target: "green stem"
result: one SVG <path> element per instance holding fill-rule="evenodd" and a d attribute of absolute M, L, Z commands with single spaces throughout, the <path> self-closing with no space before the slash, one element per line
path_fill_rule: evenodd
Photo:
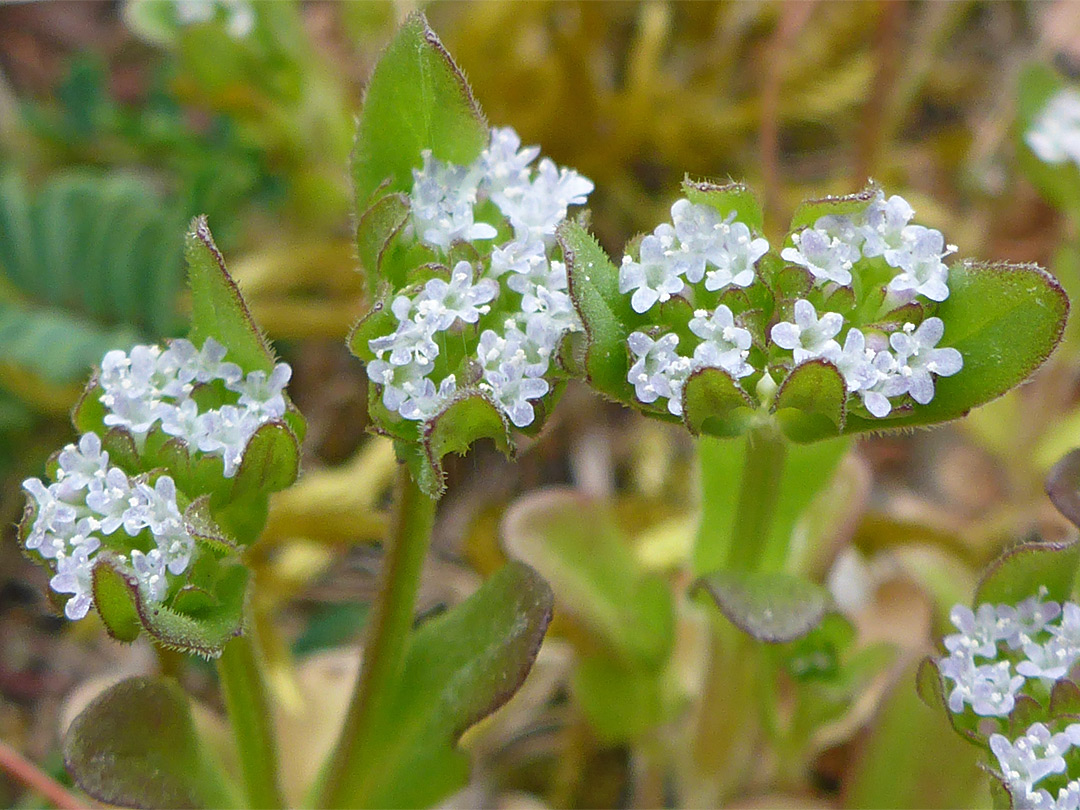
<path fill-rule="evenodd" d="M 421 570 L 429 545 L 435 510 L 435 501 L 422 492 L 413 480 L 406 465 L 401 464 L 397 473 L 398 497 L 395 516 L 385 552 L 382 580 L 369 627 L 361 670 L 338 742 L 324 771 L 317 806 L 331 808 L 356 807 L 356 796 L 364 787 L 354 783 L 361 757 L 370 755 L 373 732 L 387 711 L 403 666 L 412 623 Z"/>
<path fill-rule="evenodd" d="M 780 491 L 781 476 L 787 450 L 784 437 L 771 424 L 757 429 L 749 434 L 743 471 L 726 567 L 730 570 L 755 570 L 768 543 Z"/>
<path fill-rule="evenodd" d="M 249 635 L 233 638 L 225 647 L 216 664 L 239 758 L 248 807 L 257 808 L 283 808 L 284 803 L 278 782 L 278 758 L 272 718 L 260 661 L 251 635 L 254 631 L 249 629 Z"/>

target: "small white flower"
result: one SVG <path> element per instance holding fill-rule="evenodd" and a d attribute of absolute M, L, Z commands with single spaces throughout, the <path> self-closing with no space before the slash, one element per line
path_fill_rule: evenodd
<path fill-rule="evenodd" d="M 839 352 L 841 346 L 833 339 L 843 327 L 844 321 L 842 314 L 831 312 L 824 312 L 819 319 L 813 306 L 808 300 L 798 299 L 794 306 L 794 322 L 780 322 L 773 326 L 770 333 L 774 343 L 784 349 L 791 350 L 796 364 L 815 358 Z"/>
<path fill-rule="evenodd" d="M 93 603 L 92 582 L 93 560 L 90 556 L 101 544 L 95 539 L 78 545 L 68 554 L 57 556 L 57 572 L 50 580 L 50 586 L 55 593 L 72 595 L 65 605 L 65 614 L 69 620 L 79 620 L 85 617 Z"/>
<path fill-rule="evenodd" d="M 118 468 L 112 466 L 102 478 L 92 483 L 86 497 L 86 504 L 99 524 L 101 532 L 109 536 L 128 521 L 127 512 L 131 506 L 132 490 L 131 484 L 126 474 Z"/>
<path fill-rule="evenodd" d="M 861 253 L 867 257 L 886 256 L 886 261 L 892 266 L 897 266 L 894 259 L 888 255 L 891 251 L 904 251 L 907 247 L 904 236 L 904 231 L 915 212 L 908 202 L 898 195 L 893 195 L 886 201 L 883 193 L 879 192 L 865 212 L 865 223 L 861 230 L 862 242 Z"/>
<path fill-rule="evenodd" d="M 490 193 L 497 193 L 508 187 L 517 187 L 529 183 L 530 175 L 529 165 L 539 156 L 541 149 L 536 146 L 521 148 L 521 137 L 510 127 L 491 129 L 489 146 L 482 152 L 480 160 L 484 170 L 483 183 Z"/>
<path fill-rule="evenodd" d="M 704 341 L 694 350 L 694 362 L 699 367 L 715 367 L 724 369 L 737 379 L 753 373 L 753 368 L 745 362 L 753 338 L 749 331 L 735 325 L 733 313 L 726 305 L 719 305 L 715 311 L 710 314 L 704 310 L 695 311 L 695 316 L 689 323 L 690 331 Z"/>
<path fill-rule="evenodd" d="M 648 235 L 641 240 L 639 261 L 633 261 L 630 256 L 625 256 L 619 271 L 619 290 L 623 295 L 632 292 L 631 305 L 635 312 L 644 313 L 657 303 L 666 301 L 683 289 L 684 283 L 678 274 L 678 269 L 668 254 L 667 248 L 660 238 L 655 235 Z"/>
<path fill-rule="evenodd" d="M 65 491 L 77 491 L 88 487 L 91 482 L 104 476 L 108 465 L 109 453 L 102 450 L 100 439 L 94 432 L 83 434 L 77 445 L 69 444 L 58 454 L 57 482 L 63 482 Z"/>
<path fill-rule="evenodd" d="M 512 423 L 520 429 L 532 423 L 535 418 L 534 408 L 530 400 L 538 399 L 547 394 L 550 388 L 549 383 L 541 377 L 526 377 L 525 363 L 504 362 L 494 369 L 485 369 L 481 389 L 489 392 L 495 401 L 504 411 Z"/>
<path fill-rule="evenodd" d="M 711 291 L 717 291 L 729 286 L 746 287 L 753 283 L 755 276 L 754 268 L 757 261 L 768 252 L 769 246 L 768 241 L 761 237 L 753 238 L 748 226 L 740 222 L 734 222 L 727 229 L 722 250 L 718 251 L 712 258 L 715 269 L 707 271 L 705 278 L 705 289 Z"/>
<path fill-rule="evenodd" d="M 459 319 L 466 323 L 476 323 L 481 315 L 490 311 L 489 303 L 498 295 L 498 283 L 491 279 L 481 279 L 473 284 L 474 268 L 468 261 L 460 261 L 454 266 L 449 283 L 439 278 L 430 279 L 415 301 L 418 321 L 429 325 L 436 331 L 448 330 Z"/>
<path fill-rule="evenodd" d="M 139 590 L 146 601 L 152 604 L 160 603 L 167 593 L 168 583 L 165 571 L 165 561 L 160 551 L 156 548 L 147 553 L 137 549 L 131 551 L 131 568 L 138 582 Z"/>
<path fill-rule="evenodd" d="M 995 658 L 997 654 L 997 641 L 999 641 L 997 612 L 993 604 L 983 603 L 975 613 L 965 605 L 955 605 L 950 612 L 950 621 L 962 632 L 947 636 L 942 640 L 949 653 L 964 653 L 970 655 L 979 655 L 986 658 Z"/>
<path fill-rule="evenodd" d="M 826 229 L 814 227 L 805 229 L 792 235 L 793 247 L 784 248 L 780 256 L 786 261 L 805 267 L 819 284 L 830 281 L 842 285 L 849 285 L 852 280 L 852 268 L 861 255 L 858 247 L 831 234 Z"/>
<path fill-rule="evenodd" d="M 902 272 L 893 278 L 888 285 L 889 291 L 922 295 L 931 300 L 939 302 L 945 300 L 950 293 L 947 285 L 948 269 L 942 259 L 956 251 L 955 246 L 945 246 L 943 236 L 939 231 L 911 224 L 903 230 L 905 249 L 884 253 L 891 266 L 901 268 Z"/>
<path fill-rule="evenodd" d="M 1026 660 L 1017 663 L 1017 672 L 1028 678 L 1042 678 L 1055 681 L 1064 677 L 1080 655 L 1080 650 L 1056 637 L 1043 644 L 1028 642 L 1022 645 Z"/>
<path fill-rule="evenodd" d="M 285 414 L 286 408 L 284 390 L 292 375 L 292 368 L 287 363 L 277 363 L 269 375 L 260 370 L 251 371 L 241 380 L 228 385 L 228 389 L 240 394 L 238 404 L 246 408 L 260 419 L 267 421 L 280 418 Z"/>
<path fill-rule="evenodd" d="M 905 390 L 918 404 L 928 404 L 935 394 L 933 376 L 950 376 L 962 370 L 963 360 L 959 351 L 954 348 L 936 348 L 944 333 L 944 323 L 939 317 L 927 318 L 916 330 L 909 323 L 902 332 L 893 333 L 890 337 L 890 343 L 896 355 L 897 373 L 903 380 Z"/>
<path fill-rule="evenodd" d="M 675 351 L 680 339 L 673 333 L 668 333 L 656 340 L 641 332 L 633 332 L 628 336 L 627 344 L 635 360 L 628 372 L 628 380 L 635 388 L 635 394 L 638 400 L 647 404 L 654 402 L 661 397 L 672 397 L 669 373 L 681 358 Z"/>
<path fill-rule="evenodd" d="M 477 190 L 483 172 L 479 166 L 461 167 L 441 161 L 433 157 L 429 149 L 422 152 L 423 168 L 413 170 L 414 183 L 410 197 L 413 230 L 420 239 L 428 244 L 445 250 L 456 241 L 468 242 L 491 239 L 498 234 L 491 224 L 474 222 L 474 208 L 477 198 Z"/>

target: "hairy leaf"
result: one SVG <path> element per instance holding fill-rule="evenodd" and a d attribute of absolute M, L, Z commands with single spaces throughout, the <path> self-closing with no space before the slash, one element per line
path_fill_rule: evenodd
<path fill-rule="evenodd" d="M 368 83 L 358 125 L 352 164 L 352 175 L 358 214 L 366 211 L 375 192 L 382 187 L 389 191 L 408 191 L 412 184 L 412 170 L 422 165 L 421 151 L 429 148 L 435 158 L 464 166 L 478 157 L 488 140 L 487 124 L 463 75 L 421 13 L 415 12 L 407 18 L 379 60 Z"/>

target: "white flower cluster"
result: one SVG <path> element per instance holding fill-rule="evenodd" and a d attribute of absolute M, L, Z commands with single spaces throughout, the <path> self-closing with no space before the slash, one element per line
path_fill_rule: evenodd
<path fill-rule="evenodd" d="M 892 399 L 908 395 L 918 404 L 930 403 L 935 393 L 934 377 L 955 375 L 962 367 L 962 356 L 955 348 L 936 348 L 944 333 L 944 322 L 932 316 L 917 326 L 909 322 L 892 334 L 848 328 L 841 344 L 839 338 L 846 325 L 844 315 L 833 311 L 819 315 L 811 302 L 802 298 L 794 303 L 794 321 L 776 323 L 769 332 L 774 345 L 791 352 L 795 364 L 822 357 L 839 368 L 849 393 L 857 393 L 872 416 L 883 417 L 892 412 Z M 795 246 L 784 249 L 782 259 L 807 268 L 817 283 L 851 284 L 854 264 L 863 258 L 881 258 L 898 272 L 888 285 L 896 305 L 922 295 L 936 302 L 948 297 L 947 269 L 941 260 L 956 248 L 945 248 L 941 232 L 910 224 L 913 209 L 898 195 L 887 199 L 880 192 L 857 218 L 831 215 L 819 218 L 813 227 L 794 233 Z M 748 286 L 755 281 L 755 263 L 770 249 L 766 239 L 753 237 L 748 227 L 731 216 L 723 219 L 713 208 L 681 199 L 671 207 L 672 224 L 663 223 L 641 241 L 639 259 L 625 256 L 619 274 L 620 293 L 631 294 L 631 307 L 640 314 L 684 291 L 688 284 L 703 282 L 708 292 Z M 676 416 L 682 413 L 682 390 L 688 377 L 698 368 L 719 367 L 738 380 L 756 371 L 747 361 L 752 343 L 752 333 L 736 324 L 734 313 L 724 304 L 713 311 L 697 310 L 689 328 L 701 340 L 689 357 L 677 353 L 679 337 L 671 332 L 654 338 L 641 331 L 630 334 L 627 342 L 633 361 L 628 376 L 638 400 L 646 404 L 667 398 L 667 410 Z"/>
<path fill-rule="evenodd" d="M 975 612 L 963 605 L 954 606 L 949 617 L 960 632 L 945 637 L 944 643 L 949 655 L 938 660 L 939 671 L 954 684 L 947 700 L 950 710 L 960 714 L 968 704 L 977 715 L 1003 717 L 1013 710 L 1016 697 L 1028 679 L 1038 679 L 1048 685 L 1065 677 L 1080 657 L 1080 605 L 1068 603 L 1061 604 L 1033 596 L 1016 606 L 981 604 Z"/>
<path fill-rule="evenodd" d="M 397 295 L 390 308 L 398 322 L 394 332 L 368 341 L 375 358 L 367 367 L 369 379 L 383 387 L 382 404 L 409 420 L 421 421 L 431 418 L 456 394 L 459 382 L 452 372 L 433 380 L 438 358 L 445 353 L 445 334 L 460 324 L 478 324 L 479 340 L 473 358 L 481 376 L 478 385 L 518 428 L 531 424 L 536 416 L 532 402 L 550 391 L 546 376 L 552 356 L 565 333 L 581 328 L 569 296 L 565 264 L 551 257 L 556 227 L 565 219 L 569 206 L 583 204 L 594 186 L 591 181 L 544 158 L 533 172 L 532 164 L 540 154 L 537 147 L 521 148 L 520 138 L 511 128 L 492 129 L 489 145 L 473 165 L 461 167 L 439 161 L 425 150 L 422 169 L 414 170 L 409 230 L 418 240 L 444 253 L 455 243 L 494 240 L 509 230 L 513 236 L 491 247 L 490 260 L 476 267 L 464 260 L 454 266 L 448 280 L 433 277 L 417 293 Z M 506 313 L 499 321 L 479 324 L 496 306 Z M 484 207 L 500 227 L 477 218 Z"/>
<path fill-rule="evenodd" d="M 1058 789 L 1056 798 L 1046 787 L 1036 787 L 1041 781 L 1062 774 L 1066 774 L 1068 769 L 1065 757 L 1074 748 L 1080 747 L 1080 723 L 1069 724 L 1062 732 L 1054 733 L 1043 723 L 1035 723 L 1020 737 L 1013 742 L 1000 733 L 991 735 L 989 745 L 999 764 L 1001 775 L 1012 799 L 1012 807 L 1018 810 L 1080 810 L 1080 779 L 1071 779 Z"/>
<path fill-rule="evenodd" d="M 936 348 L 944 333 L 944 322 L 938 317 L 927 318 L 917 327 L 909 322 L 901 330 L 886 336 L 880 333 L 865 334 L 854 326 L 848 330 L 842 347 L 835 339 L 844 325 L 843 315 L 826 311 L 819 319 L 813 304 L 800 298 L 794 305 L 794 322 L 780 322 L 772 327 L 771 340 L 781 348 L 792 351 L 795 363 L 821 357 L 836 366 L 842 375 L 849 393 L 857 393 L 870 413 L 880 419 L 892 411 L 891 398 L 909 395 L 919 404 L 929 404 L 935 393 L 934 376 L 950 376 L 961 370 L 963 362 L 960 352 L 954 348 Z"/>
<path fill-rule="evenodd" d="M 1071 162 L 1080 166 L 1080 93 L 1072 89 L 1063 89 L 1052 97 L 1036 118 L 1031 127 L 1024 135 L 1025 142 L 1036 156 L 1046 163 L 1055 164 Z"/>
<path fill-rule="evenodd" d="M 619 289 L 622 294 L 632 293 L 631 305 L 635 312 L 642 313 L 682 292 L 687 283 L 696 284 L 704 280 L 705 290 L 718 291 L 730 286 L 747 287 L 756 279 L 754 265 L 770 248 L 766 239 L 753 237 L 746 223 L 735 221 L 735 213 L 723 219 L 715 209 L 680 198 L 671 208 L 672 223 L 663 223 L 641 240 L 638 261 L 634 261 L 629 255 L 624 256 L 619 273 Z"/>
<path fill-rule="evenodd" d="M 238 365 L 224 360 L 226 348 L 212 338 L 207 338 L 201 350 L 185 339 L 174 340 L 164 349 L 155 345 L 137 345 L 128 353 L 118 350 L 108 352 L 103 359 L 98 381 L 102 389 L 100 400 L 106 408 L 105 426 L 126 428 L 141 448 L 148 432 L 158 424 L 165 434 L 184 440 L 192 450 L 222 456 L 226 478 L 235 475 L 249 439 L 262 424 L 282 417 L 286 410 L 284 389 L 291 376 L 291 368 L 286 363 L 278 363 L 271 373 L 253 371 L 245 375 Z M 236 403 L 202 411 L 191 396 L 198 386 L 218 383 L 239 396 Z"/>
<path fill-rule="evenodd" d="M 166 572 L 179 576 L 188 568 L 195 545 L 178 508 L 175 484 L 169 476 L 159 476 L 153 485 L 140 478 L 130 479 L 119 467 L 109 466 L 109 455 L 94 432 L 81 436 L 78 445 L 68 445 L 58 454 L 56 482 L 47 486 L 38 478 L 27 479 L 22 486 L 36 502 L 34 521 L 25 538 L 25 546 L 56 565 L 49 586 L 58 594 L 72 594 L 65 606 L 65 615 L 73 621 L 84 617 L 93 603 L 92 573 L 97 551 L 102 547 L 102 539 L 123 530 L 130 539 L 149 531 L 153 546 L 147 551 L 116 552 L 115 557 L 136 579 L 144 599 L 156 604 L 165 597 L 168 586 Z"/>
<path fill-rule="evenodd" d="M 852 284 L 852 269 L 857 261 L 881 257 L 890 268 L 899 271 L 889 282 L 888 289 L 897 303 L 903 303 L 920 295 L 938 303 L 948 297 L 948 270 L 942 259 L 956 251 L 955 245 L 945 245 L 941 231 L 910 223 L 915 211 L 905 199 L 895 195 L 886 200 L 880 191 L 859 216 L 828 215 L 819 218 L 812 226 L 792 234 L 793 247 L 784 248 L 781 253 L 783 260 L 807 268 L 817 285 L 832 282 L 844 286 Z"/>

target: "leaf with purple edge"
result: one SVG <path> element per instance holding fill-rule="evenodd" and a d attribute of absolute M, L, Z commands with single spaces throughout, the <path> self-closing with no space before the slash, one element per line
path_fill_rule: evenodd
<path fill-rule="evenodd" d="M 63 754 L 65 765 L 78 786 L 92 797 L 111 806 L 154 808 L 212 807 L 220 798 L 206 793 L 205 765 L 200 754 L 198 740 L 186 696 L 174 681 L 158 677 L 135 677 L 124 680 L 101 693 L 73 720 L 64 737 Z"/>
<path fill-rule="evenodd" d="M 427 491 L 431 497 L 439 497 L 445 488 L 441 459 L 452 452 L 464 455 L 475 441 L 486 438 L 493 440 L 497 448 L 509 457 L 513 452 L 513 445 L 510 433 L 510 426 L 504 414 L 487 396 L 477 390 L 459 392 L 436 414 L 423 425 L 422 438 L 425 455 L 432 474 L 429 480 L 437 482 L 437 491 Z"/>
<path fill-rule="evenodd" d="M 209 338 L 213 338 L 227 349 L 227 359 L 238 364 L 245 372 L 260 370 L 269 374 L 274 368 L 274 356 L 267 340 L 255 323 L 235 282 L 226 270 L 224 259 L 214 242 L 205 217 L 195 217 L 186 236 L 185 248 L 192 305 L 190 338 L 199 347 Z"/>
<path fill-rule="evenodd" d="M 233 483 L 232 498 L 238 500 L 255 495 L 279 491 L 289 487 L 297 478 L 299 471 L 299 443 L 284 421 L 274 420 L 262 424 L 249 439 L 244 449 L 242 458 Z"/>
<path fill-rule="evenodd" d="M 356 202 L 360 212 L 366 209 L 374 192 L 383 187 L 390 191 L 408 191 L 412 184 L 412 170 L 422 165 L 421 151 L 429 148 L 435 158 L 459 165 L 467 165 L 477 158 L 488 141 L 487 123 L 462 73 L 430 27 L 422 13 L 414 12 L 403 23 L 379 59 L 368 82 L 359 119 L 351 169 Z"/>
<path fill-rule="evenodd" d="M 712 598 L 719 610 L 737 627 L 758 640 L 769 643 L 785 643 L 807 635 L 820 623 L 831 603 L 828 591 L 822 586 L 788 574 L 727 570 L 714 572 L 703 577 L 695 583 L 695 588 L 704 589 Z"/>
<path fill-rule="evenodd" d="M 799 364 L 782 382 L 773 401 L 772 409 L 783 432 L 792 441 L 805 443 L 836 436 L 842 431 L 846 415 L 847 390 L 843 376 L 833 364 L 823 359 L 812 359 Z"/>
<path fill-rule="evenodd" d="M 853 433 L 932 424 L 962 417 L 973 408 L 991 401 L 1025 380 L 1049 357 L 1061 339 L 1069 309 L 1068 299 L 1060 285 L 1049 273 L 1034 265 L 987 264 L 963 263 L 950 269 L 948 299 L 938 305 L 937 315 L 946 324 L 941 346 L 957 348 L 963 358 L 963 369 L 952 376 L 936 378 L 934 400 L 891 417 L 877 418 L 850 413 L 843 432 Z"/>
<path fill-rule="evenodd" d="M 360 215 L 356 230 L 356 236 L 358 255 L 368 288 L 369 295 L 373 295 L 381 280 L 387 281 L 393 289 L 397 289 L 405 285 L 406 278 L 386 278 L 383 272 L 383 258 L 390 243 L 406 224 L 410 212 L 408 199 L 405 194 L 387 194 L 379 199 Z"/>
<path fill-rule="evenodd" d="M 861 191 L 854 194 L 841 196 L 829 196 L 803 202 L 796 208 L 788 231 L 792 233 L 805 227 L 813 226 L 819 218 L 827 215 L 838 216 L 851 216 L 855 214 L 861 214 L 878 193 L 878 188 L 871 184 Z"/>
<path fill-rule="evenodd" d="M 759 232 L 763 229 L 764 217 L 760 202 L 751 190 L 743 183 L 735 182 L 724 184 L 717 184 L 706 181 L 695 181 L 686 176 L 682 183 L 682 189 L 685 196 L 691 203 L 706 205 L 714 209 L 724 218 L 734 214 L 736 221 L 746 224 L 755 232 Z"/>
<path fill-rule="evenodd" d="M 743 434 L 751 427 L 756 414 L 753 408 L 753 400 L 727 372 L 720 368 L 705 367 L 692 372 L 683 387 L 683 422 L 693 435 L 705 434 L 721 437 L 731 437 Z"/>
<path fill-rule="evenodd" d="M 1030 542 L 1018 544 L 1006 550 L 987 567 L 978 584 L 973 602 L 974 606 L 987 603 L 1015 605 L 1028 598 L 1039 595 L 1041 588 L 1046 588 L 1047 599 L 1060 602 L 1068 601 L 1072 591 L 1080 558 L 1080 540 L 1075 538 L 1062 542 Z"/>

